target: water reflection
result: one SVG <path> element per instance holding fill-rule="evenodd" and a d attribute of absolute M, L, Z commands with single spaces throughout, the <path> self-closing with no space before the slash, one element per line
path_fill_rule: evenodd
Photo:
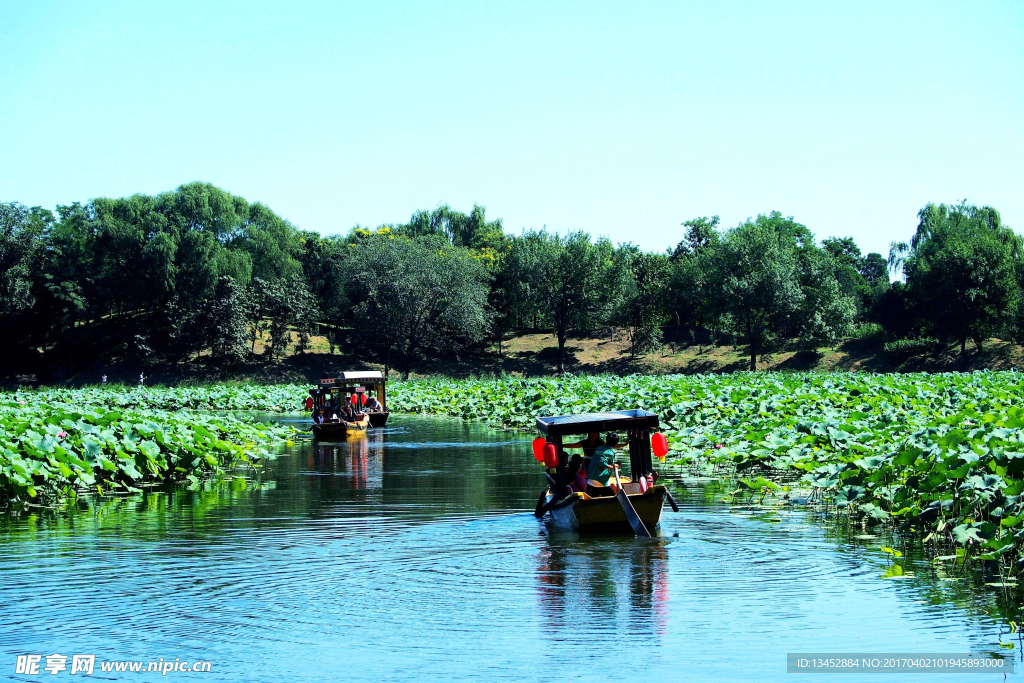
<path fill-rule="evenodd" d="M 328 474 L 347 478 L 349 489 L 360 490 L 369 488 L 380 489 L 383 483 L 386 432 L 382 429 L 374 429 L 358 433 L 340 442 L 328 442 L 312 441 L 307 457 L 307 468 L 310 474 Z"/>
<path fill-rule="evenodd" d="M 602 538 L 586 537 L 581 539 L 572 532 L 552 530 L 538 555 L 537 594 L 548 629 L 561 629 L 578 623 L 581 619 L 603 624 L 625 622 L 629 624 L 631 632 L 657 636 L 666 634 L 669 613 L 668 542 L 608 537 Z"/>
<path fill-rule="evenodd" d="M 96 653 L 99 659 L 175 657 L 212 660 L 215 668 L 203 680 L 262 681 L 546 680 L 572 666 L 571 681 L 587 675 L 610 675 L 609 661 L 629 660 L 613 672 L 618 680 L 785 680 L 786 651 L 885 651 L 895 643 L 908 652 L 960 652 L 997 641 L 994 625 L 953 603 L 937 611 L 914 581 L 882 581 L 874 558 L 838 545 L 821 526 L 787 513 L 776 522 L 708 501 L 699 488 L 677 492 L 683 512 L 664 516 L 665 538 L 648 542 L 551 530 L 531 515 L 543 479 L 530 451 L 530 434 L 514 435 L 459 421 L 398 416 L 384 429 L 336 444 L 301 442 L 242 489 L 225 482 L 96 502 L 77 515 L 34 514 L 0 521 L 0 670 L 19 653 Z"/>

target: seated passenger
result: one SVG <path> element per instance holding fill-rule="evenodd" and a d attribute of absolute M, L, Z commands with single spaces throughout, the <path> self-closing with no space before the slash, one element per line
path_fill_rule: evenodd
<path fill-rule="evenodd" d="M 620 448 L 618 434 L 610 433 L 606 436 L 605 445 L 597 447 L 589 465 L 587 474 L 588 484 L 586 493 L 592 496 L 605 496 L 614 495 L 614 490 L 609 484 L 616 466 L 614 449 Z"/>
<path fill-rule="evenodd" d="M 367 412 L 383 412 L 383 408 L 378 400 L 373 396 L 371 395 L 367 398 L 365 408 Z"/>
<path fill-rule="evenodd" d="M 583 468 L 583 459 L 581 455 L 577 454 L 572 456 L 568 463 L 567 478 L 569 485 L 574 492 L 585 492 L 587 488 L 587 481 L 585 472 Z"/>
<path fill-rule="evenodd" d="M 312 412 L 311 418 L 314 424 L 322 424 L 324 421 L 323 413 L 321 409 L 317 409 Z"/>
<path fill-rule="evenodd" d="M 355 413 L 351 405 L 347 401 L 341 405 L 337 414 L 341 420 L 348 422 L 355 422 L 356 420 Z"/>

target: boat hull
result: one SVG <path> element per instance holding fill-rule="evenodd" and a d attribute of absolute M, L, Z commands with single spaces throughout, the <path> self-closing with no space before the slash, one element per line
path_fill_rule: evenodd
<path fill-rule="evenodd" d="M 338 438 L 344 438 L 347 436 L 360 433 L 364 433 L 369 425 L 369 419 L 365 415 L 359 422 L 331 422 L 319 424 L 313 424 L 312 429 L 313 435 L 319 440 L 328 440 Z"/>
<path fill-rule="evenodd" d="M 390 412 L 378 412 L 374 413 L 368 413 L 369 422 L 370 426 L 377 428 L 385 426 L 389 416 Z"/>
<path fill-rule="evenodd" d="M 578 493 L 574 502 L 558 509 L 552 510 L 548 513 L 554 526 L 584 532 L 611 533 L 625 532 L 632 533 L 632 529 L 618 500 L 613 496 L 594 498 L 584 498 Z M 629 500 L 648 530 L 652 530 L 660 523 L 667 489 L 663 486 L 655 486 L 646 493 L 628 495 Z"/>

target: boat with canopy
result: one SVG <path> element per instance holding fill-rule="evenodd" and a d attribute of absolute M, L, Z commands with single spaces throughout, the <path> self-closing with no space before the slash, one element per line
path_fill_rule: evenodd
<path fill-rule="evenodd" d="M 553 526 L 584 532 L 618 532 L 631 530 L 639 536 L 648 536 L 660 524 L 664 502 L 667 498 L 674 511 L 679 509 L 665 486 L 654 483 L 657 477 L 653 464 L 653 457 L 663 458 L 667 451 L 665 436 L 659 432 L 659 420 L 656 414 L 639 409 L 536 418 L 536 427 L 544 436 L 534 439 L 534 457 L 545 464 L 548 489 L 541 494 L 535 513 L 539 518 L 548 515 Z M 616 476 L 605 490 L 572 491 L 570 487 L 569 455 L 564 448 L 563 437 L 577 435 L 619 433 L 626 434 L 625 446 L 628 452 L 630 477 Z"/>
<path fill-rule="evenodd" d="M 334 403 L 349 403 L 356 412 L 357 421 L 326 422 L 312 425 L 313 435 L 319 439 L 343 437 L 351 434 L 363 432 L 369 427 L 384 427 L 390 414 L 387 408 L 386 397 L 386 380 L 379 371 L 344 371 L 340 377 L 327 377 L 320 379 L 315 387 L 309 390 L 312 409 L 321 409 Z M 381 410 L 366 410 L 367 397 L 374 395 L 381 406 Z"/>

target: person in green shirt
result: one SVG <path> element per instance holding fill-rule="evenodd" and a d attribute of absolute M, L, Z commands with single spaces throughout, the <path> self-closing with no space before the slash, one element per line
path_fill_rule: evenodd
<path fill-rule="evenodd" d="M 588 484 L 588 495 L 613 495 L 609 484 L 616 463 L 614 450 L 625 445 L 619 445 L 618 435 L 610 432 L 606 437 L 604 445 L 596 447 L 587 470 Z"/>

